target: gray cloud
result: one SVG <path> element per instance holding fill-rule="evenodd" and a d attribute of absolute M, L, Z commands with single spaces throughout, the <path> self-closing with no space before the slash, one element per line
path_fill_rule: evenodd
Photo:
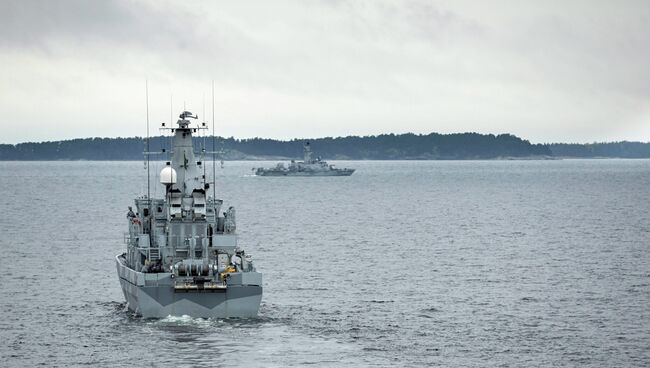
<path fill-rule="evenodd" d="M 179 9 L 173 9 L 163 6 L 157 6 L 153 3 L 128 1 L 124 0 L 108 1 L 61 0 L 57 1 L 38 0 L 32 1 L 9 0 L 2 3 L 3 10 L 0 16 L 0 31 L 3 35 L 0 39 L 0 45 L 7 47 L 34 48 L 53 53 L 53 44 L 63 43 L 68 46 L 91 47 L 98 44 L 102 46 L 119 48 L 126 46 L 134 46 L 149 49 L 171 48 L 189 50 L 198 47 L 197 29 L 191 25 L 192 15 Z"/>
<path fill-rule="evenodd" d="M 649 7 L 646 2 L 549 2 L 377 1 L 176 2 L 144 1 L 5 1 L 0 4 L 0 68 L 6 72 L 0 76 L 0 110 L 15 112 L 24 128 L 2 138 L 7 142 L 87 136 L 141 135 L 144 78 L 150 79 L 152 115 L 157 120 L 169 120 L 169 96 L 173 94 L 177 110 L 183 101 L 201 111 L 204 96 L 209 93 L 209 79 L 216 79 L 221 133 L 225 135 L 282 137 L 441 131 L 511 132 L 536 141 L 580 141 L 625 139 L 650 140 L 650 56 Z M 16 121 L 0 121 L 5 126 Z"/>

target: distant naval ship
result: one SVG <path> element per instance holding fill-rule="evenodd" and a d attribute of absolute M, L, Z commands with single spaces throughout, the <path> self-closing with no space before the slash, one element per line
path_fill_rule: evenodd
<path fill-rule="evenodd" d="M 278 163 L 274 168 L 261 168 L 253 169 L 258 176 L 350 176 L 356 170 L 346 168 L 340 169 L 330 165 L 319 157 L 315 159 L 310 158 L 312 154 L 309 142 L 304 143 L 304 161 L 297 161 L 291 160 L 290 164 L 286 168 L 284 163 Z"/>
<path fill-rule="evenodd" d="M 177 128 L 170 128 L 173 134 L 172 158 L 160 172 L 160 183 L 165 187 L 165 197 L 160 199 L 143 196 L 135 199 L 136 213 L 130 207 L 127 214 L 128 230 L 125 234 L 126 252 L 116 257 L 117 272 L 129 310 L 146 318 L 156 318 L 185 315 L 208 318 L 253 317 L 257 315 L 262 296 L 262 274 L 256 271 L 250 255 L 237 245 L 235 209 L 230 207 L 220 215 L 223 201 L 207 194 L 210 184 L 206 181 L 204 163 L 195 159 L 192 134 L 202 127 L 192 128 L 188 119 L 197 119 L 190 112 L 184 111 L 180 116 Z"/>

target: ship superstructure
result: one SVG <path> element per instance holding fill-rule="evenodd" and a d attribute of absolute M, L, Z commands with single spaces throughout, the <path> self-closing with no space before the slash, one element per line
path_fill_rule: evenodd
<path fill-rule="evenodd" d="M 262 295 L 262 274 L 256 271 L 251 256 L 238 246 L 236 231 L 236 218 L 234 206 L 221 213 L 223 201 L 209 195 L 210 183 L 206 182 L 204 163 L 196 160 L 192 136 L 200 127 L 192 128 L 189 119 L 197 119 L 185 110 L 179 117 L 177 128 L 172 128 L 173 138 L 171 159 L 160 173 L 160 183 L 164 186 L 165 198 L 150 198 L 146 195 L 135 199 L 136 213 L 131 211 L 127 214 L 128 231 L 125 235 L 126 253 L 116 256 L 117 272 L 129 309 L 145 318 L 188 315 L 194 317 L 217 318 L 242 317 L 253 317 L 257 315 Z"/>
<path fill-rule="evenodd" d="M 278 163 L 275 167 L 269 168 L 260 168 L 254 169 L 255 175 L 262 176 L 350 176 L 356 170 L 347 168 L 339 169 L 329 164 L 320 157 L 312 160 L 312 152 L 309 142 L 306 142 L 303 147 L 303 161 L 299 161 L 291 160 L 290 164 L 286 166 L 282 163 Z"/>

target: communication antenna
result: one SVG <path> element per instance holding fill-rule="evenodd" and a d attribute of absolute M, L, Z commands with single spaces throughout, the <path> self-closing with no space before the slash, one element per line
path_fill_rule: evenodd
<path fill-rule="evenodd" d="M 148 81 L 146 78 L 145 82 L 146 102 L 146 127 L 147 131 L 146 150 L 145 157 L 146 155 L 147 175 L 147 193 L 148 215 L 149 229 L 149 233 L 151 233 L 151 218 L 152 214 L 151 209 L 150 183 L 150 170 L 149 157 L 150 151 L 149 146 L 150 142 L 149 125 L 149 111 L 148 88 Z M 149 247 L 151 247 L 151 236 L 149 236 Z"/>
<path fill-rule="evenodd" d="M 201 159 L 203 168 L 203 173 L 204 185 L 206 181 L 206 172 L 205 157 L 207 145 L 206 144 L 206 137 L 207 133 L 206 132 L 202 132 L 203 136 L 202 149 Z M 206 126 L 205 111 L 205 93 L 203 93 L 203 121 L 202 126 L 204 127 Z"/>
<path fill-rule="evenodd" d="M 214 80 L 212 80 L 212 128 L 213 132 L 212 137 L 212 148 L 213 154 L 212 152 L 213 164 L 213 200 L 216 201 L 216 164 L 215 149 L 216 151 L 215 144 L 215 118 L 214 95 Z"/>
<path fill-rule="evenodd" d="M 150 201 L 150 178 L 149 157 L 150 148 L 149 145 L 150 141 L 149 130 L 149 106 L 148 101 L 149 103 L 148 96 L 148 80 L 145 80 L 146 98 L 146 127 L 147 131 L 146 150 L 145 157 L 146 155 L 147 173 L 147 197 Z M 150 208 L 149 211 L 151 213 Z"/>
<path fill-rule="evenodd" d="M 170 117 L 169 128 L 173 127 L 173 94 L 170 94 Z M 172 160 L 171 159 L 172 143 L 172 137 L 170 134 L 168 142 L 168 151 L 169 151 L 166 156 L 168 161 Z"/>

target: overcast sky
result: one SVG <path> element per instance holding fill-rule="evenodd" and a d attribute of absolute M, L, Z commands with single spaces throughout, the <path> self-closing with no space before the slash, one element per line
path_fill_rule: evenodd
<path fill-rule="evenodd" d="M 55 1 L 1 0 L 0 11 L 0 144 L 84 137 L 146 136 L 145 79 L 149 85 L 151 133 L 157 135 L 159 123 L 170 121 L 170 99 L 173 103 L 174 120 L 185 106 L 203 119 L 203 110 L 211 120 L 211 80 L 215 80 L 215 93 L 217 134 L 226 136 L 288 138 L 404 133 L 456 132 L 511 133 L 535 142 L 582 142 L 624 140 L 650 141 L 650 1 L 457 1 L 312 0 L 301 1 Z"/>

